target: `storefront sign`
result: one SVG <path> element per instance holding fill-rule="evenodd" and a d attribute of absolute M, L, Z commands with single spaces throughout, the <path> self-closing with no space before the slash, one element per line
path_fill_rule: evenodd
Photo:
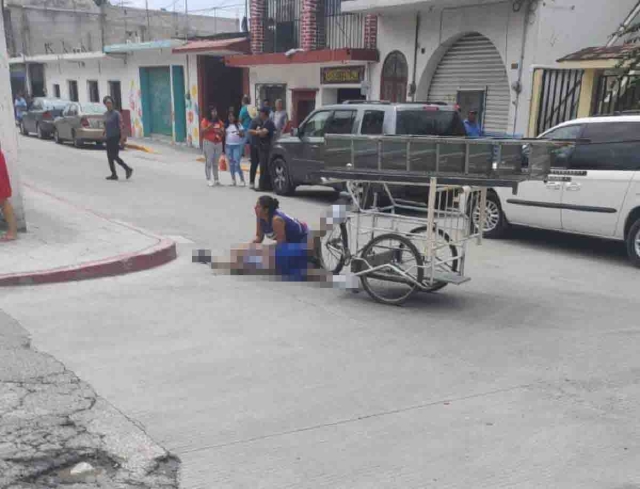
<path fill-rule="evenodd" d="M 364 79 L 364 66 L 355 66 L 351 67 L 331 67 L 321 68 L 321 84 L 360 84 Z"/>

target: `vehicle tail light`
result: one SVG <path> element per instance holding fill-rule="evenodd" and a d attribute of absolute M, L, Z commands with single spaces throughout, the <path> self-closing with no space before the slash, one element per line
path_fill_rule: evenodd
<path fill-rule="evenodd" d="M 82 127 L 86 127 L 84 128 L 90 127 L 90 124 L 88 120 L 89 119 L 83 118 L 82 117 L 81 122 Z"/>
<path fill-rule="evenodd" d="M 42 116 L 42 118 L 46 120 L 50 120 L 53 119 L 51 112 L 47 111 L 45 111 Z"/>

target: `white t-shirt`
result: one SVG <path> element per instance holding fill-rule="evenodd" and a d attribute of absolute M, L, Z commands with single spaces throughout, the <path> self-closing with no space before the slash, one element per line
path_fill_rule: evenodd
<path fill-rule="evenodd" d="M 243 139 L 240 135 L 240 129 L 234 124 L 230 124 L 226 130 L 226 143 L 229 145 L 235 145 L 243 143 Z"/>

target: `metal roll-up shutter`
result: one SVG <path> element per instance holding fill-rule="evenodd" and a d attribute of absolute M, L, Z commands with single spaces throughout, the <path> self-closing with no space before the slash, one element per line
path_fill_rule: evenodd
<path fill-rule="evenodd" d="M 447 52 L 439 64 L 431 83 L 429 90 L 428 101 L 453 103 L 457 102 L 457 91 L 462 90 L 486 90 L 486 98 L 483 119 L 483 127 L 485 131 L 494 132 L 507 132 L 510 105 L 511 101 L 509 84 L 506 70 L 500 54 L 490 40 L 479 34 L 470 34 L 457 41 Z"/>

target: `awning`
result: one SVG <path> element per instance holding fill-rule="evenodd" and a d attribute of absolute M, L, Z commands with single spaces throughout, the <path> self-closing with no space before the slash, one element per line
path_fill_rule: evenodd
<path fill-rule="evenodd" d="M 168 40 L 155 41 L 135 43 L 129 43 L 109 45 L 104 47 L 104 52 L 108 54 L 124 54 L 134 52 L 151 50 L 172 49 L 183 45 L 187 42 L 183 40 L 168 39 Z"/>
<path fill-rule="evenodd" d="M 630 44 L 624 44 L 615 46 L 589 47 L 560 58 L 557 62 L 568 68 L 585 69 L 606 69 L 615 68 L 624 57 L 635 49 L 638 49 L 638 45 Z"/>
<path fill-rule="evenodd" d="M 97 52 L 63 53 L 64 54 L 43 54 L 39 55 L 14 57 L 9 59 L 9 64 L 12 65 L 30 63 L 47 63 L 60 61 L 79 62 L 87 60 L 98 59 L 106 57 L 105 53 L 99 51 Z"/>
<path fill-rule="evenodd" d="M 244 67 L 260 65 L 279 65 L 313 63 L 337 63 L 360 62 L 375 62 L 379 61 L 379 54 L 377 49 L 357 49 L 343 48 L 341 49 L 333 49 L 306 51 L 292 51 L 288 53 L 268 53 L 248 55 L 232 56 L 225 58 L 225 62 L 227 66 L 236 67 Z"/>
<path fill-rule="evenodd" d="M 242 37 L 238 38 L 223 39 L 211 40 L 200 40 L 190 41 L 184 45 L 174 48 L 172 52 L 175 54 L 202 54 L 216 56 L 224 56 L 246 54 L 250 52 L 250 45 L 248 37 Z"/>

